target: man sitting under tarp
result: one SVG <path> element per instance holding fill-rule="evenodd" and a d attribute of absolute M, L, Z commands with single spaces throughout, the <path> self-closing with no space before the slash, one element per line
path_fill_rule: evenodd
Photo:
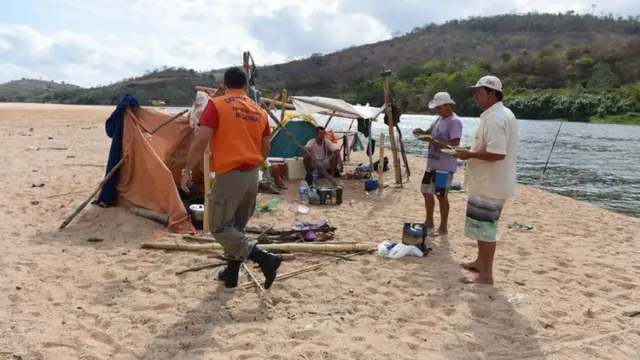
<path fill-rule="evenodd" d="M 313 170 L 318 170 L 318 176 L 322 175 L 321 171 L 315 168 L 313 161 L 310 157 L 309 153 L 313 156 L 314 160 L 326 170 L 331 176 L 340 177 L 340 172 L 342 165 L 342 160 L 340 154 L 340 149 L 326 137 L 326 132 L 323 126 L 318 126 L 316 129 L 315 138 L 310 140 L 305 147 L 307 149 L 308 153 L 305 153 L 303 161 L 306 171 L 306 175 L 305 180 L 308 184 L 312 184 L 313 180 Z"/>

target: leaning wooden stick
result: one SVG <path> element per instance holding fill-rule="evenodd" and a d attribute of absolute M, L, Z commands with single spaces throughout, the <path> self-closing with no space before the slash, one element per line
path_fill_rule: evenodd
<path fill-rule="evenodd" d="M 278 131 L 279 130 L 284 132 L 292 141 L 295 145 L 303 151 L 303 153 L 310 155 L 306 148 L 298 142 L 294 135 L 290 133 L 288 129 L 286 129 L 273 113 L 268 109 L 267 105 L 263 101 L 261 105 L 273 121 L 277 124 L 278 128 L 275 130 Z M 327 179 L 333 186 L 337 186 L 337 182 L 335 180 L 324 168 L 320 163 L 315 160 L 313 156 L 309 156 L 314 165 Z"/>
<path fill-rule="evenodd" d="M 181 275 L 188 272 L 194 272 L 203 270 L 208 269 L 215 268 L 226 265 L 226 262 L 218 262 L 220 263 L 215 263 L 203 265 L 191 268 L 189 268 L 176 272 L 175 275 Z"/>
<path fill-rule="evenodd" d="M 334 260 L 330 260 L 293 271 L 277 276 L 276 280 L 282 280 L 304 273 L 329 265 L 336 263 L 336 261 L 340 261 L 342 259 L 336 259 Z M 348 255 L 345 257 L 352 257 L 364 254 L 369 253 L 377 249 L 368 249 L 366 250 Z M 249 287 L 255 285 L 252 281 L 247 283 L 239 284 L 238 288 L 244 288 Z"/>
<path fill-rule="evenodd" d="M 251 279 L 254 284 L 258 287 L 262 294 L 264 299 L 271 305 L 273 305 L 273 302 L 268 295 L 263 287 L 254 276 L 247 265 L 243 262 L 242 264 L 244 269 L 247 273 Z"/>
<path fill-rule="evenodd" d="M 98 186 L 85 201 L 78 206 L 70 216 L 66 218 L 64 222 L 60 225 L 59 229 L 65 228 L 86 206 L 95 196 L 103 187 L 116 172 L 120 167 L 128 156 L 126 153 L 115 166 L 109 171 L 101 182 Z M 176 119 L 186 113 L 188 109 L 182 111 L 171 118 L 167 121 L 156 128 L 151 134 L 152 135 L 171 121 Z"/>

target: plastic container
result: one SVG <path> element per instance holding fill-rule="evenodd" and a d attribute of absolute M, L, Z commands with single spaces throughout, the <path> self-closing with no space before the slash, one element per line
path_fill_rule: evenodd
<path fill-rule="evenodd" d="M 309 187 L 305 180 L 301 180 L 299 189 L 300 201 L 304 203 L 308 203 L 309 191 Z"/>
<path fill-rule="evenodd" d="M 313 180 L 312 181 L 312 185 L 313 187 L 317 187 L 317 181 L 319 176 L 317 170 L 314 169 L 312 173 Z"/>
<path fill-rule="evenodd" d="M 304 179 L 306 175 L 306 171 L 303 160 L 302 158 L 288 158 L 284 160 L 286 166 L 287 174 L 287 178 L 291 180 L 295 180 Z"/>

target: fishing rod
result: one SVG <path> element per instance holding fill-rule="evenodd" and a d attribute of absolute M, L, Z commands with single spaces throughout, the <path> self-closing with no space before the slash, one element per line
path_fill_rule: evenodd
<path fill-rule="evenodd" d="M 553 150 L 560 132 L 563 124 L 564 123 L 564 119 L 561 121 L 557 131 L 554 139 L 547 159 L 541 174 L 538 184 L 538 186 L 541 186 L 546 170 L 551 158 Z"/>

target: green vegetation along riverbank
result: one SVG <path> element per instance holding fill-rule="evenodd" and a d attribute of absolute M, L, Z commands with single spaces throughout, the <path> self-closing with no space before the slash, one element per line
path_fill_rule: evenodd
<path fill-rule="evenodd" d="M 526 83 L 531 77 L 524 76 L 520 73 L 509 73 L 502 71 L 499 66 L 492 66 L 482 61 L 476 61 L 469 65 L 456 61 L 433 60 L 422 65 L 412 64 L 394 74 L 392 83 L 395 99 L 407 99 L 409 104 L 408 113 L 428 113 L 427 102 L 429 96 L 439 91 L 448 91 L 457 102 L 456 111 L 461 116 L 477 117 L 480 113 L 473 100 L 468 86 L 487 73 L 496 74 L 502 78 L 505 89 L 505 102 L 520 119 L 565 119 L 569 121 L 626 124 L 640 125 L 640 81 L 621 86 L 619 77 L 606 62 L 596 62 L 590 57 L 591 66 L 585 66 L 580 72 L 582 76 L 571 76 L 575 70 L 571 64 L 565 65 L 567 82 L 566 87 L 541 89 L 532 87 Z M 380 78 L 360 78 L 353 82 L 353 92 L 344 96 L 353 102 L 376 104 L 380 103 L 379 94 L 382 90 Z M 574 61 L 578 64 L 586 60 L 583 56 Z"/>

